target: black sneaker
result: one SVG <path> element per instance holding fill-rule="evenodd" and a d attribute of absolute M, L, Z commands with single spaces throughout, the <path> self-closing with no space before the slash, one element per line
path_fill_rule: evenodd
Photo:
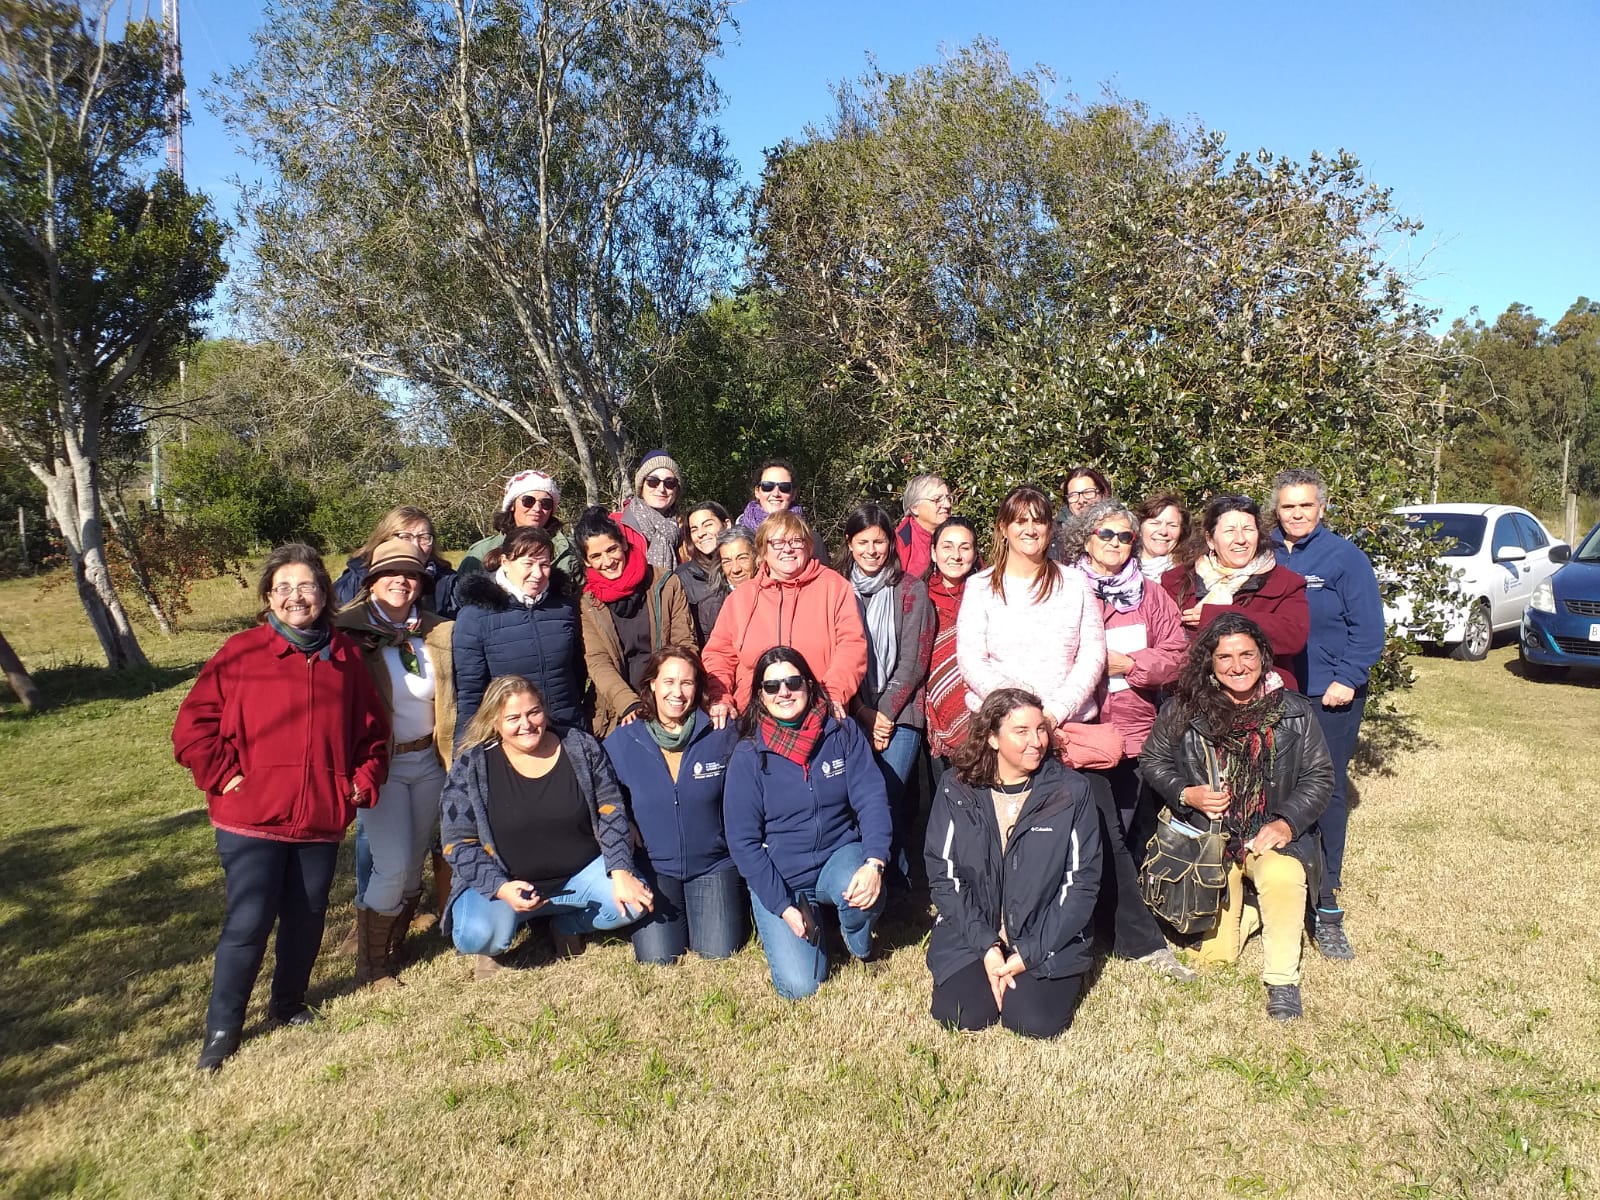
<path fill-rule="evenodd" d="M 1296 985 L 1269 985 L 1267 985 L 1267 1012 L 1270 1018 L 1281 1021 L 1299 1019 L 1303 1014 L 1300 986 Z"/>
<path fill-rule="evenodd" d="M 202 1051 L 196 1068 L 202 1072 L 213 1073 L 219 1070 L 224 1061 L 238 1050 L 242 1039 L 241 1030 L 216 1029 L 207 1031 L 203 1043 Z"/>
<path fill-rule="evenodd" d="M 312 1025 L 319 1019 L 317 1012 L 304 1003 L 274 1004 L 271 1009 L 271 1019 L 273 1024 L 280 1026 L 303 1027 Z"/>
<path fill-rule="evenodd" d="M 1344 930 L 1343 912 L 1333 915 L 1319 908 L 1316 913 L 1313 929 L 1313 942 L 1323 957 L 1333 960 L 1348 961 L 1355 959 L 1355 952 Z"/>

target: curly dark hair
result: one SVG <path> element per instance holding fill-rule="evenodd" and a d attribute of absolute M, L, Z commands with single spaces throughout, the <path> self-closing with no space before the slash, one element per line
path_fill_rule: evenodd
<path fill-rule="evenodd" d="M 997 782 L 998 752 L 989 745 L 989 738 L 995 735 L 1006 718 L 1020 708 L 1031 707 L 1043 710 L 1043 704 L 1039 697 L 1025 688 L 1003 687 L 990 692 L 971 719 L 967 738 L 952 758 L 951 765 L 959 778 L 970 786 L 989 787 Z"/>
<path fill-rule="evenodd" d="M 1213 730 L 1226 729 L 1230 722 L 1235 705 L 1225 690 L 1217 683 L 1213 674 L 1213 656 L 1220 642 L 1228 636 L 1241 634 L 1250 637 L 1256 644 L 1260 653 L 1262 676 L 1272 669 L 1274 659 L 1268 638 L 1259 625 L 1241 613 L 1224 613 L 1196 636 L 1173 690 L 1177 710 L 1187 722 L 1198 716 L 1206 727 Z"/>

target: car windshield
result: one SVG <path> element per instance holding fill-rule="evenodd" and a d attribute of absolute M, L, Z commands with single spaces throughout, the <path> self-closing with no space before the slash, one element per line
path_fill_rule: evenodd
<path fill-rule="evenodd" d="M 1596 525 L 1580 544 L 1577 550 L 1572 556 L 1573 560 L 1588 563 L 1600 563 L 1600 525 Z"/>
<path fill-rule="evenodd" d="M 1441 557 L 1470 557 L 1478 552 L 1483 542 L 1486 529 L 1486 517 L 1479 515 L 1445 512 L 1409 513 L 1406 518 L 1408 526 L 1414 529 L 1428 530 L 1431 538 L 1442 544 Z"/>

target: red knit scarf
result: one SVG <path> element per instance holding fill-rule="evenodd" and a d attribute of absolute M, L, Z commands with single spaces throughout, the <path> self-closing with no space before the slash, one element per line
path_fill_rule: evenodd
<path fill-rule="evenodd" d="M 823 736 L 823 726 L 826 709 L 825 704 L 820 695 L 815 697 L 798 726 L 791 728 L 780 724 L 757 698 L 757 725 L 766 748 L 799 765 L 809 779 L 809 762 Z"/>
<path fill-rule="evenodd" d="M 648 571 L 647 544 L 643 536 L 630 526 L 621 526 L 627 543 L 625 548 L 627 552 L 621 574 L 615 579 L 607 579 L 594 570 L 586 570 L 584 588 L 604 605 L 620 600 L 638 590 Z"/>

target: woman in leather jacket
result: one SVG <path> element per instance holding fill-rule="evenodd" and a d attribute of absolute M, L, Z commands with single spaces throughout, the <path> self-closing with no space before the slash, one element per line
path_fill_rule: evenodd
<path fill-rule="evenodd" d="M 1301 1016 L 1300 965 L 1308 886 L 1313 897 L 1321 883 L 1322 855 L 1316 822 L 1330 800 L 1333 778 L 1331 758 L 1309 701 L 1282 685 L 1265 632 L 1246 616 L 1226 612 L 1198 633 L 1174 691 L 1144 744 L 1140 769 L 1145 780 L 1166 802 L 1176 820 L 1203 831 L 1216 818 L 1226 835 L 1227 884 L 1217 925 L 1201 940 L 1199 962 L 1235 962 L 1244 941 L 1259 928 L 1263 938 L 1268 1016 L 1285 1021 Z M 1246 908 L 1244 881 L 1253 884 L 1258 903 Z"/>

